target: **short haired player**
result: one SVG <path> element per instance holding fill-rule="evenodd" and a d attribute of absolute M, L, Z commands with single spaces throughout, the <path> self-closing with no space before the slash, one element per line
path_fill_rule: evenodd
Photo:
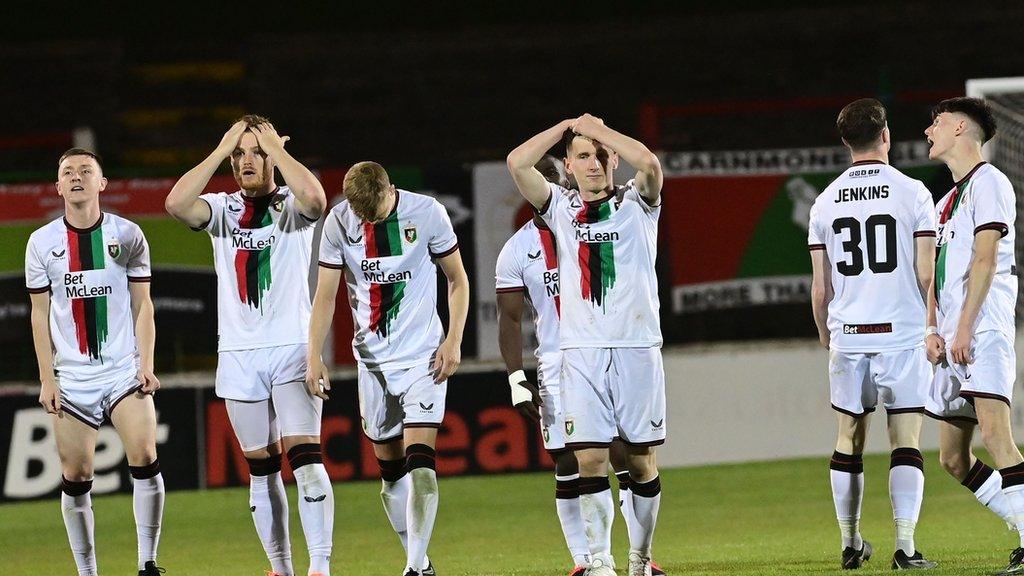
<path fill-rule="evenodd" d="M 250 512 L 275 576 L 293 575 L 288 525 L 288 503 L 280 473 L 282 452 L 286 453 L 297 482 L 299 514 L 310 556 L 309 575 L 328 575 L 332 545 L 334 502 L 331 483 L 323 464 L 320 441 L 322 400 L 308 392 L 304 384 L 310 311 L 309 278 L 314 227 L 326 205 L 325 192 L 315 176 L 283 148 L 286 141 L 266 118 L 249 114 L 231 126 L 213 152 L 175 184 L 164 204 L 170 214 L 196 231 L 207 231 L 212 241 L 218 290 L 218 362 L 215 393 L 225 400 L 228 415 L 250 470 Z M 238 191 L 200 195 L 224 160 L 229 161 Z M 275 170 L 280 171 L 286 185 L 275 184 Z"/>
<path fill-rule="evenodd" d="M 454 230 L 444 207 L 434 198 L 395 188 L 382 166 L 373 162 L 359 162 L 347 171 L 343 184 L 345 199 L 332 208 L 327 215 L 320 247 L 318 280 L 310 329 L 307 386 L 312 393 L 325 397 L 331 385 L 320 355 L 333 314 L 339 285 L 344 277 L 355 328 L 353 349 L 358 362 L 358 393 L 364 432 L 374 445 L 382 476 L 382 498 L 387 515 L 406 550 L 405 576 L 432 576 L 435 570 L 426 555 L 438 507 L 438 487 L 435 470 L 437 431 L 443 419 L 448 378 L 455 372 L 461 360 L 460 348 L 468 312 L 469 286 Z M 447 278 L 449 319 L 447 337 L 437 312 L 437 266 Z"/>
<path fill-rule="evenodd" d="M 864 480 L 862 456 L 869 417 L 880 401 L 886 410 L 892 452 L 889 477 L 890 496 L 896 528 L 896 548 L 892 561 L 892 569 L 925 569 L 937 566 L 915 548 L 914 535 L 923 496 L 923 458 L 919 449 L 919 437 L 931 371 L 924 349 L 925 303 L 934 272 L 934 212 L 930 191 L 919 181 L 909 178 L 888 164 L 890 137 L 884 107 L 875 99 L 860 99 L 846 106 L 838 116 L 837 129 L 852 157 L 853 163 L 819 195 L 810 212 L 808 240 L 813 268 L 812 307 L 821 343 L 828 348 L 831 403 L 838 417 L 838 437 L 830 468 L 833 497 L 842 537 L 842 569 L 857 569 L 872 556 L 872 546 L 861 537 L 859 523 Z"/>
<path fill-rule="evenodd" d="M 1016 196 L 1009 180 L 1000 170 L 983 160 L 982 145 L 993 137 L 997 125 L 984 100 L 963 97 L 941 101 L 933 111 L 933 122 L 925 131 L 930 147 L 928 156 L 946 164 L 957 183 L 938 203 L 939 236 L 934 290 L 929 305 L 927 346 L 930 358 L 937 366 L 927 408 L 929 415 L 940 420 L 940 461 L 944 469 L 974 493 L 975 497 L 1019 531 L 1021 545 L 1012 552 L 1004 574 L 1024 574 L 1024 460 L 1012 436 L 1010 403 L 1016 374 L 1015 335 L 1015 307 L 1018 289 L 1014 251 L 1015 239 Z M 975 426 L 981 427 L 981 437 L 998 470 L 994 470 L 975 457 L 971 447 Z"/>
<path fill-rule="evenodd" d="M 561 386 L 567 447 L 574 449 L 580 468 L 580 504 L 590 541 L 591 561 L 587 573 L 597 576 L 614 574 L 610 537 L 614 506 L 608 476 L 609 447 L 616 436 L 626 444 L 633 502 L 639 530 L 630 533 L 629 576 L 651 575 L 651 546 L 661 494 L 654 449 L 665 440 L 665 393 L 655 260 L 663 178 L 658 158 L 641 143 L 604 125 L 601 120 L 587 114 L 561 122 L 528 140 L 510 153 L 506 161 L 517 187 L 554 233 L 558 254 L 561 316 L 559 343 L 562 354 Z M 578 191 L 547 182 L 535 166 L 547 151 L 561 141 L 565 143 L 567 170 L 580 186 Z M 612 176 L 620 155 L 639 171 L 625 186 L 616 187 Z"/>
<path fill-rule="evenodd" d="M 133 483 L 133 500 L 138 542 L 139 576 L 155 576 L 164 571 L 155 564 L 164 502 L 164 485 L 156 450 L 156 416 L 152 394 L 161 386 L 154 373 L 155 328 L 150 290 L 150 264 L 148 242 L 137 224 L 100 209 L 99 196 L 107 184 L 98 154 L 75 147 L 62 155 L 58 162 L 56 190 L 64 202 L 64 215 L 31 233 L 26 251 L 25 274 L 32 305 L 31 325 L 41 384 L 40 403 L 54 417 L 52 421 L 62 470 L 61 505 L 65 525 L 79 576 L 97 575 L 91 495 L 94 457 L 99 427 L 109 418 L 123 442 Z"/>

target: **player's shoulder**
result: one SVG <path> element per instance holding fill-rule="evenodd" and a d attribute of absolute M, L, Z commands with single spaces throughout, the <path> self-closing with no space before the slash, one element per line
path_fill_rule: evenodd
<path fill-rule="evenodd" d="M 48 242 L 55 238 L 65 235 L 67 230 L 63 216 L 54 219 L 33 231 L 29 237 L 29 244 L 34 245 Z"/>
<path fill-rule="evenodd" d="M 433 196 L 409 191 L 401 189 L 395 189 L 398 196 L 398 208 L 399 216 L 407 215 L 414 215 L 423 211 L 431 212 L 439 209 L 444 210 L 443 204 Z"/>
<path fill-rule="evenodd" d="M 1006 192 L 1013 193 L 1013 188 L 1012 183 L 1004 173 L 992 164 L 986 162 L 977 167 L 975 173 L 971 178 L 971 187 L 978 192 L 983 192 L 987 189 L 994 189 Z"/>

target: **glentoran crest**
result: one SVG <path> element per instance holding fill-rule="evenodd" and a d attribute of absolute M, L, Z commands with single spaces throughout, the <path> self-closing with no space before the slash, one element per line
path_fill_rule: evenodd
<path fill-rule="evenodd" d="M 415 226 L 408 226 L 403 229 L 403 234 L 406 242 L 412 244 L 417 240 L 417 230 Z"/>

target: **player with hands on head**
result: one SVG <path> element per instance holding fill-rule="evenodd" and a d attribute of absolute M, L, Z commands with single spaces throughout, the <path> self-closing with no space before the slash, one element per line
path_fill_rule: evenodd
<path fill-rule="evenodd" d="M 40 403 L 51 415 L 62 472 L 61 504 L 66 530 L 79 575 L 97 575 L 91 495 L 94 457 L 100 425 L 108 418 L 122 439 L 133 484 L 133 503 L 138 543 L 138 567 L 140 576 L 155 576 L 164 570 L 156 565 L 164 501 L 164 484 L 156 449 L 156 417 L 153 395 L 161 386 L 154 372 L 155 323 L 150 290 L 151 273 L 148 242 L 137 224 L 101 210 L 99 196 L 107 185 L 99 156 L 91 151 L 74 147 L 63 154 L 58 161 L 56 191 L 64 200 L 64 215 L 36 230 L 29 239 L 26 254 L 26 284 L 32 301 L 31 325 L 41 384 Z"/>
<path fill-rule="evenodd" d="M 373 444 L 382 477 L 382 500 L 388 517 L 406 551 L 405 576 L 434 576 L 434 567 L 426 555 L 437 511 L 439 494 L 435 468 L 437 431 L 443 421 L 448 378 L 456 371 L 462 358 L 460 350 L 468 311 L 469 285 L 452 225 L 444 207 L 431 197 L 395 188 L 383 167 L 373 162 L 359 162 L 350 168 L 343 181 L 344 199 L 328 212 L 320 246 L 318 277 L 310 329 L 307 385 L 315 392 L 322 380 L 325 390 L 330 388 L 321 354 L 334 311 L 339 286 L 344 278 L 355 329 L 352 347 L 359 364 L 357 381 L 363 430 Z M 437 267 L 447 277 L 449 318 L 447 336 L 437 313 Z"/>
<path fill-rule="evenodd" d="M 299 514 L 310 558 L 309 575 L 329 575 L 332 545 L 334 505 L 333 490 L 323 462 L 320 434 L 322 399 L 306 390 L 306 361 L 310 312 L 309 275 L 314 229 L 326 206 L 326 194 L 317 178 L 284 148 L 289 137 L 282 137 L 266 118 L 248 114 L 232 125 L 210 155 L 178 180 L 165 201 L 167 212 L 196 231 L 206 231 L 211 237 L 218 283 L 218 362 L 215 393 L 224 400 L 231 423 L 250 470 L 250 512 L 275 576 L 293 576 L 288 524 L 288 504 L 281 473 L 282 453 L 286 453 L 297 481 Z M 238 191 L 202 194 L 223 161 L 229 161 Z M 286 185 L 275 184 L 275 170 L 279 171 Z"/>

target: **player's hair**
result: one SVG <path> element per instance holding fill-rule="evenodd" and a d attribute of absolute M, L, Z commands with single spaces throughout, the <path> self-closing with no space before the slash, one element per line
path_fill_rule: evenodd
<path fill-rule="evenodd" d="M 103 163 L 100 155 L 92 151 L 83 148 L 73 147 L 62 154 L 58 161 L 58 169 L 64 160 L 72 156 L 88 156 L 94 159 L 102 172 L 103 168 Z"/>
<path fill-rule="evenodd" d="M 271 124 L 270 120 L 263 116 L 255 114 L 246 114 L 235 120 L 232 124 L 239 122 L 244 122 L 248 128 L 264 123 Z"/>
<path fill-rule="evenodd" d="M 563 173 L 559 170 L 560 160 L 549 154 L 545 154 L 538 162 L 535 167 L 544 177 L 549 182 L 561 186 L 568 189 L 568 182 Z"/>
<path fill-rule="evenodd" d="M 343 193 L 354 213 L 359 217 L 365 220 L 373 220 L 376 216 L 377 207 L 387 192 L 391 185 L 388 175 L 382 166 L 376 162 L 364 161 L 353 165 L 347 172 L 343 181 Z"/>
<path fill-rule="evenodd" d="M 996 122 L 989 106 L 983 99 L 970 97 L 956 97 L 942 101 L 932 109 L 932 119 L 943 113 L 960 113 L 967 116 L 981 128 L 983 138 L 982 143 L 988 142 L 995 134 L 997 129 Z"/>
<path fill-rule="evenodd" d="M 844 107 L 839 114 L 836 124 L 839 133 L 844 142 L 854 151 L 861 151 L 871 148 L 877 144 L 887 122 L 886 108 L 877 100 L 872 98 L 864 98 L 852 102 Z"/>
<path fill-rule="evenodd" d="M 568 128 L 563 134 L 562 139 L 563 146 L 565 151 L 565 157 L 567 158 L 571 156 L 571 149 L 574 139 L 579 135 Z"/>

